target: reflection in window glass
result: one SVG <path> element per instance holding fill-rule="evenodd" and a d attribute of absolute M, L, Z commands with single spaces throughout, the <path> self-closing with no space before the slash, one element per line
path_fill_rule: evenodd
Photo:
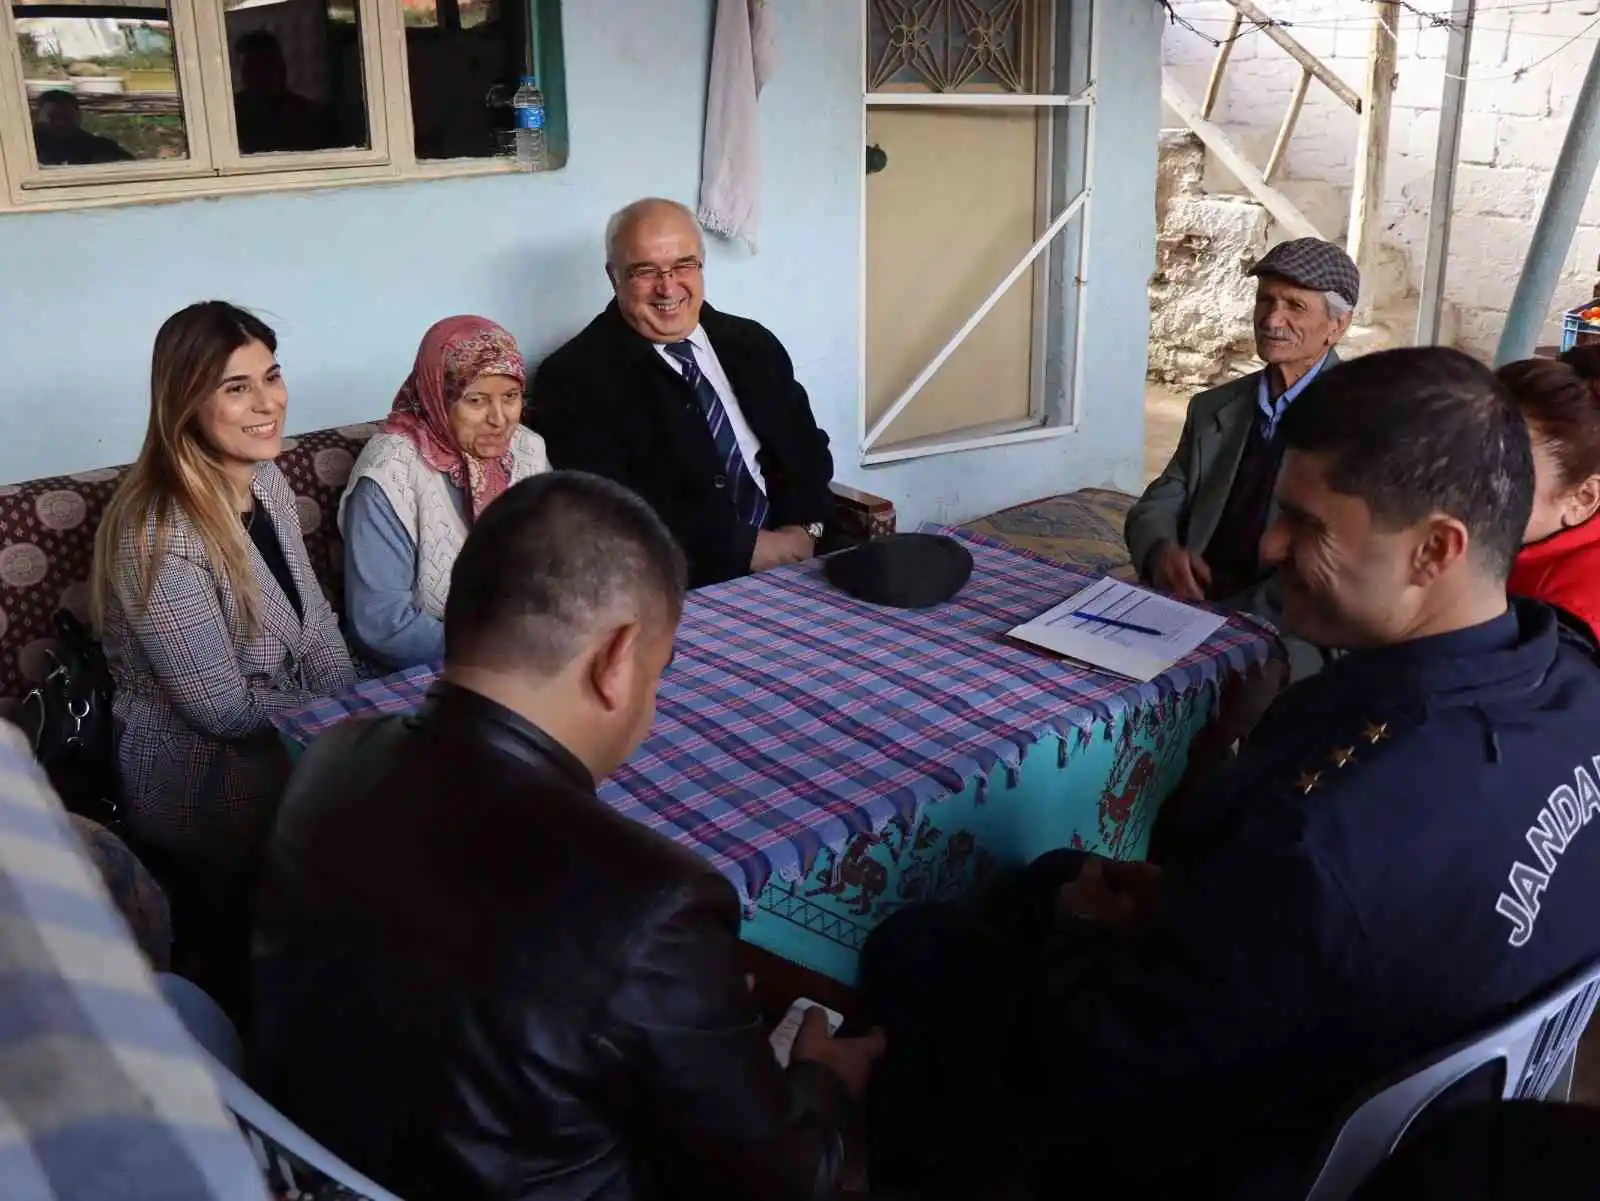
<path fill-rule="evenodd" d="M 416 153 L 420 159 L 478 158 L 505 154 L 512 125 L 510 101 L 521 75 L 526 74 L 530 36 L 528 0 L 402 0 Z"/>
<path fill-rule="evenodd" d="M 350 0 L 291 0 L 269 4 L 227 0 L 226 27 L 231 58 L 236 124 L 240 152 L 246 155 L 370 147 L 370 139 L 363 80 L 359 12 Z"/>
<path fill-rule="evenodd" d="M 75 7 L 73 0 L 53 0 L 47 6 L 12 0 L 37 159 L 46 168 L 138 161 L 185 159 L 188 153 L 169 14 L 164 4 L 116 6 L 125 16 L 61 16 L 61 11 Z M 100 15 L 114 10 L 100 3 L 92 10 Z"/>
<path fill-rule="evenodd" d="M 438 0 L 402 0 L 403 22 L 407 28 L 437 28 L 439 24 Z"/>
<path fill-rule="evenodd" d="M 499 20 L 499 0 L 461 0 L 459 7 L 460 24 L 463 29 L 470 29 L 482 25 L 493 24 Z"/>

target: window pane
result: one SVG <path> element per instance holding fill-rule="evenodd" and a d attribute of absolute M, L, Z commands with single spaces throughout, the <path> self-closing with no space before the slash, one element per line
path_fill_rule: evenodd
<path fill-rule="evenodd" d="M 513 124 L 510 101 L 527 66 L 530 45 L 528 0 L 403 0 L 416 153 L 420 159 L 493 157 L 506 151 Z"/>
<path fill-rule="evenodd" d="M 245 155 L 371 147 L 362 68 L 360 15 L 354 0 L 226 0 L 226 24 L 235 93 L 235 113 L 240 153 Z"/>
<path fill-rule="evenodd" d="M 180 160 L 189 157 L 169 14 L 164 4 L 130 0 L 121 3 L 99 0 L 93 5 L 64 0 L 43 4 L 12 1 L 37 157 L 44 168 L 133 161 Z M 83 8 L 85 15 L 59 15 L 74 8 Z"/>

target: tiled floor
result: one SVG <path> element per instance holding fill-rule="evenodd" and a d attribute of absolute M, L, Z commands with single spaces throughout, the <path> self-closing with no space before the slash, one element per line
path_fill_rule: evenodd
<path fill-rule="evenodd" d="M 1150 382 L 1146 394 L 1145 474 L 1147 480 L 1156 477 L 1165 466 L 1180 435 L 1190 392 Z M 1600 1017 L 1592 1024 L 1581 1045 L 1573 1090 L 1573 1101 L 1600 1106 Z"/>

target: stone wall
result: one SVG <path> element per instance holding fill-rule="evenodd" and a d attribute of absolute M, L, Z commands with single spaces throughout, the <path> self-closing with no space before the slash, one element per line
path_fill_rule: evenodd
<path fill-rule="evenodd" d="M 1274 224 L 1262 206 L 1234 197 L 1205 195 L 1203 187 L 1207 156 L 1197 137 L 1184 131 L 1163 132 L 1157 182 L 1158 229 L 1156 269 L 1150 281 L 1151 327 L 1149 373 L 1155 379 L 1174 384 L 1206 386 L 1239 373 L 1234 365 L 1254 353 L 1249 320 L 1255 285 L 1243 272 L 1266 250 Z"/>
<path fill-rule="evenodd" d="M 1591 4 L 1557 0 L 1482 7 L 1474 31 L 1446 295 L 1459 311 L 1458 344 L 1475 353 L 1490 355 L 1496 345 L 1579 87 L 1600 32 Z M 1383 241 L 1405 252 L 1413 286 L 1423 263 L 1448 32 L 1405 10 L 1399 28 L 1399 68 L 1385 190 Z M 1269 145 L 1298 78 L 1299 66 L 1265 36 L 1248 32 L 1235 44 L 1215 119 L 1242 143 Z M 1313 182 L 1348 192 L 1354 173 L 1358 118 L 1323 87 L 1313 82 L 1282 172 L 1287 186 Z M 1358 90 L 1377 8 L 1355 0 L 1260 0 L 1270 16 L 1294 23 L 1288 32 Z M 1589 298 L 1600 275 L 1600 195 L 1592 193 L 1565 264 L 1544 340 L 1558 340 L 1560 311 Z M 1201 96 L 1216 48 L 1189 30 L 1171 24 L 1164 39 L 1165 65 L 1195 97 Z M 1177 13 L 1214 38 L 1224 36 L 1234 10 L 1221 0 L 1172 0 Z M 1448 14 L 1448 0 L 1422 0 L 1416 7 Z"/>

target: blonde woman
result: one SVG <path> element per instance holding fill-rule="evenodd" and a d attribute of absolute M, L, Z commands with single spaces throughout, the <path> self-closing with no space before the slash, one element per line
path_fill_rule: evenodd
<path fill-rule="evenodd" d="M 273 462 L 281 450 L 287 397 L 273 331 L 256 317 L 225 302 L 193 304 L 167 320 L 157 335 L 152 360 L 152 411 L 143 449 L 109 504 L 96 538 L 93 595 L 95 615 L 116 687 L 114 707 L 124 806 L 142 853 L 154 852 L 182 877 L 174 904 L 180 955 L 186 942 L 210 941 L 218 922 L 227 928 L 229 957 L 248 951 L 247 899 L 289 766 L 269 716 L 351 684 L 354 672 L 333 613 L 309 565 L 291 487 Z"/>

